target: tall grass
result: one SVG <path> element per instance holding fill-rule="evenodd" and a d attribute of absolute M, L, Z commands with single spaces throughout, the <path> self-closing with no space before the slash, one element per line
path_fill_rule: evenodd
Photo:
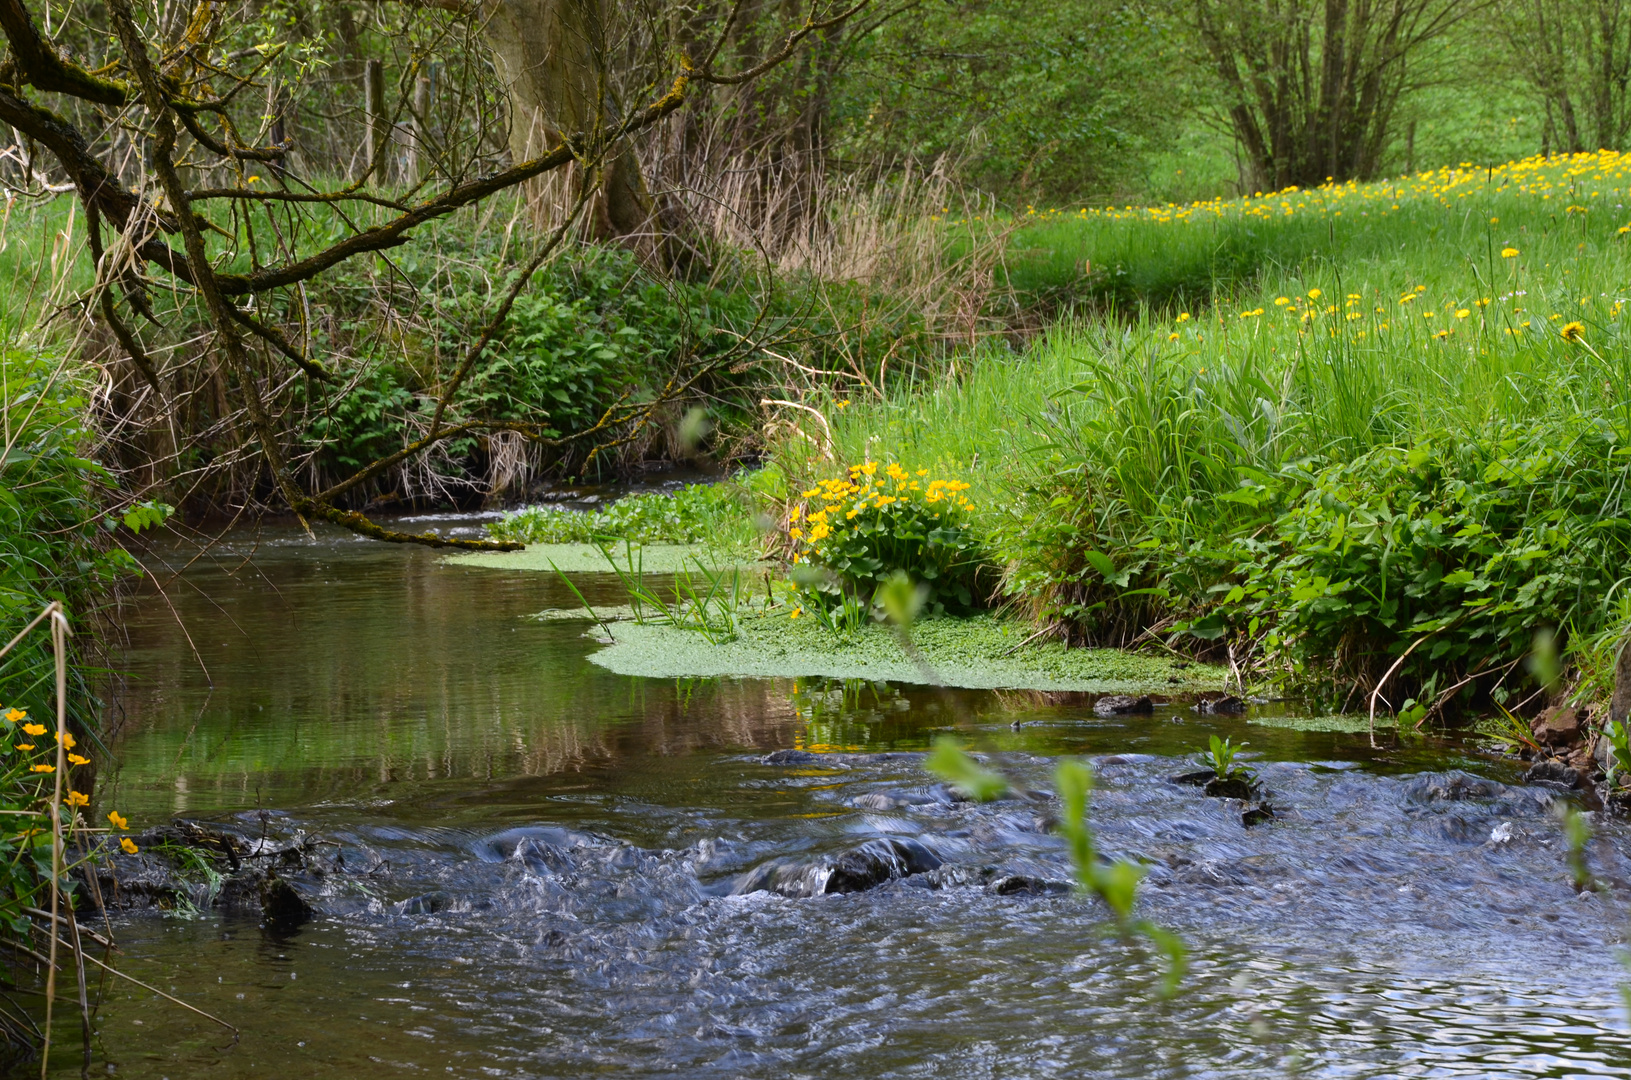
<path fill-rule="evenodd" d="M 1631 273 L 1631 159 L 1605 153 L 1480 169 L 1443 170 L 1385 184 L 1350 185 L 1188 206 L 1040 215 L 1015 244 L 1033 256 L 1011 270 L 1043 283 L 1091 263 L 1081 294 L 1097 301 L 1018 356 L 987 350 L 960 378 L 903 390 L 886 401 L 829 405 L 834 458 L 842 465 L 867 457 L 966 473 L 993 559 L 1008 569 L 1008 597 L 1028 600 L 1039 616 L 1068 620 L 1086 637 L 1120 641 L 1183 629 L 1290 671 L 1338 667 L 1364 684 L 1425 633 L 1437 634 L 1396 677 L 1401 685 L 1431 685 L 1435 664 L 1459 674 L 1490 670 L 1525 650 L 1534 625 L 1563 625 L 1585 640 L 1615 620 L 1605 597 L 1631 553 L 1631 524 L 1619 509 L 1631 432 L 1631 359 L 1624 310 Z M 1400 519 L 1422 527 L 1463 515 L 1500 541 L 1486 552 L 1460 551 L 1450 539 L 1383 539 Z M 1402 565 L 1421 577 L 1411 604 L 1370 611 L 1353 597 L 1378 589 Z M 809 441 L 782 449 L 792 476 L 831 469 Z M 1455 602 L 1506 614 L 1440 626 L 1425 612 Z M 1316 543 L 1340 554 L 1327 578 L 1306 577 Z M 1569 580 L 1555 589 L 1523 568 L 1554 561 Z M 1553 538 L 1536 538 L 1523 506 L 1552 515 Z M 1376 565 L 1363 562 L 1369 543 L 1403 545 Z M 1336 613 L 1333 625 L 1308 623 L 1316 609 Z M 1464 569 L 1484 592 L 1461 596 Z"/>

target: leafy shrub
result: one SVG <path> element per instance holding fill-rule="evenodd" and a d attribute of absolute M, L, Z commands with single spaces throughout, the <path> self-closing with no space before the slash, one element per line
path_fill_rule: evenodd
<path fill-rule="evenodd" d="M 1537 626 L 1588 628 L 1599 616 L 1600 602 L 1631 559 L 1631 522 L 1621 492 L 1631 452 L 1602 424 L 1579 420 L 1543 425 L 1495 424 L 1480 432 L 1431 432 L 1411 447 L 1385 447 L 1316 469 L 1295 468 L 1248 483 L 1228 499 L 1273 511 L 1273 527 L 1265 536 L 1241 535 L 1236 542 L 1235 584 L 1213 586 L 1222 595 L 1216 618 L 1263 640 L 1268 650 L 1300 666 L 1321 658 L 1340 658 L 1370 669 L 1415 647 L 1400 669 L 1401 680 L 1423 686 L 1439 672 L 1475 673 L 1518 659 L 1528 650 Z"/>
<path fill-rule="evenodd" d="M 744 491 L 737 484 L 689 484 L 673 492 L 645 492 L 627 495 L 601 510 L 583 511 L 548 505 L 528 507 L 505 515 L 501 520 L 486 526 L 494 539 L 526 543 L 564 543 L 611 539 L 648 543 L 705 543 L 732 548 L 750 546 L 757 538 Z"/>
<path fill-rule="evenodd" d="M 981 546 L 963 520 L 973 504 L 964 493 L 971 485 L 959 480 L 929 479 L 927 469 L 912 476 L 894 462 L 886 466 L 880 478 L 878 462 L 868 461 L 850 468 L 845 477 L 820 480 L 791 512 L 789 537 L 795 546 L 794 561 L 824 568 L 836 575 L 845 590 L 869 597 L 899 572 L 926 589 L 925 601 L 931 611 L 968 610 L 976 605 L 975 572 L 981 561 Z"/>
<path fill-rule="evenodd" d="M 94 735 L 98 727 L 90 664 L 97 614 L 109 591 L 136 566 L 132 557 L 109 539 L 121 523 L 133 530 L 159 524 L 170 508 L 156 503 L 139 503 L 117 518 L 103 511 L 112 480 L 104 467 L 85 456 L 92 441 L 85 390 L 75 366 L 30 350 L 6 349 L 0 352 L 0 404 L 5 442 L 0 444 L 0 648 L 9 642 L 53 601 L 62 603 L 77 633 L 70 643 L 67 704 L 70 727 Z M 0 931 L 25 935 L 29 921 L 24 908 L 37 907 L 51 877 L 51 814 L 60 814 L 69 827 L 88 798 L 65 782 L 66 805 L 53 807 L 56 741 L 34 717 L 49 717 L 55 727 L 55 657 L 49 623 L 40 622 L 0 659 L 0 866 Z M 89 766 L 70 733 L 63 741 L 70 770 Z"/>

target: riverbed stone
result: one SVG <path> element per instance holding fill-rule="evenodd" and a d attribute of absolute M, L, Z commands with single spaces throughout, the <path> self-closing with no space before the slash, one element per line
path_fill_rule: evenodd
<path fill-rule="evenodd" d="M 767 754 L 760 759 L 761 763 L 767 765 L 780 766 L 814 764 L 820 762 L 824 755 L 814 753 L 799 749 L 781 749 Z"/>
<path fill-rule="evenodd" d="M 1584 785 L 1580 774 L 1571 764 L 1555 759 L 1545 759 L 1534 763 L 1520 778 L 1521 783 L 1549 788 L 1561 791 L 1572 791 L 1581 789 Z"/>
<path fill-rule="evenodd" d="M 1244 810 L 1241 815 L 1242 826 L 1248 828 L 1276 819 L 1276 815 L 1273 807 L 1266 803 L 1261 805 Z"/>
<path fill-rule="evenodd" d="M 1587 710 L 1571 706 L 1557 706 L 1545 710 L 1532 722 L 1531 730 L 1537 742 L 1545 746 L 1558 747 L 1569 746 L 1580 740 L 1588 716 Z"/>
<path fill-rule="evenodd" d="M 291 931 L 310 921 L 316 915 L 314 910 L 287 880 L 269 874 L 262 882 L 260 889 L 263 922 L 267 929 L 277 932 Z"/>
<path fill-rule="evenodd" d="M 1094 705 L 1094 711 L 1097 716 L 1106 717 L 1135 714 L 1148 714 L 1153 712 L 1154 702 L 1148 695 L 1135 696 L 1124 694 L 1111 694 L 1099 698 Z"/>
<path fill-rule="evenodd" d="M 1204 785 L 1204 793 L 1211 797 L 1249 800 L 1254 797 L 1256 786 L 1252 781 L 1237 775 L 1233 775 L 1226 777 L 1214 777 Z"/>

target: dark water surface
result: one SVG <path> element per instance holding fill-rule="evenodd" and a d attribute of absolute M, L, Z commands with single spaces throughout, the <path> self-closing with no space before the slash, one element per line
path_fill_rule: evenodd
<path fill-rule="evenodd" d="M 565 1077 L 659 1073 L 691 1077 L 1495 1077 L 1631 1075 L 1615 948 L 1631 914 L 1631 891 L 1580 899 L 1570 886 L 1548 793 L 1515 786 L 1515 769 L 1449 743 L 1412 742 L 1373 752 L 1363 736 L 1299 731 L 1164 707 L 1151 718 L 1095 719 L 1088 697 L 771 680 L 658 681 L 613 675 L 589 663 L 583 624 L 525 618 L 575 601 L 550 577 L 444 566 L 433 552 L 279 531 L 242 537 L 192 566 L 169 592 L 199 656 L 158 598 L 144 599 L 134 622 L 127 729 L 98 800 L 146 826 L 185 814 L 272 836 L 321 835 L 326 873 L 307 882 L 321 917 L 288 937 L 216 915 L 135 915 L 117 922 L 125 969 L 239 1025 L 241 1042 L 153 997 L 114 986 L 100 1020 L 116 1074 L 172 1077 Z M 1090 816 L 1106 849 L 1150 860 L 1143 914 L 1184 936 L 1192 967 L 1176 997 L 1159 997 L 1161 964 L 1145 947 L 1105 936 L 1101 909 L 1070 894 L 1004 895 L 1000 888 L 1066 879 L 1069 865 L 1040 804 L 950 802 L 913 754 L 952 728 L 1044 791 L 1058 755 L 1119 756 L 1100 767 Z M 1237 807 L 1165 781 L 1213 731 L 1249 740 L 1282 819 L 1246 831 Z M 842 895 L 731 894 L 754 869 L 779 860 L 786 892 L 821 887 L 837 854 L 883 838 L 916 841 L 944 865 L 865 892 Z M 1624 825 L 1601 823 L 1592 856 L 1599 873 L 1631 883 Z M 896 754 L 790 767 L 762 765 L 760 755 L 784 747 Z M 614 603 L 613 582 L 585 575 L 590 600 Z"/>

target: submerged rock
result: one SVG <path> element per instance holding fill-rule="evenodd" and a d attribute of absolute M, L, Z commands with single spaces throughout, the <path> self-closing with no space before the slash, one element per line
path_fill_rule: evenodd
<path fill-rule="evenodd" d="M 1242 826 L 1248 828 L 1276 819 L 1276 815 L 1273 807 L 1267 804 L 1262 805 L 1244 810 L 1241 815 Z"/>
<path fill-rule="evenodd" d="M 1576 791 L 1583 787 L 1582 777 L 1578 771 L 1567 763 L 1553 759 L 1548 759 L 1535 762 L 1520 778 L 1521 783 L 1549 788 L 1560 791 Z"/>
<path fill-rule="evenodd" d="M 922 844 L 907 838 L 882 838 L 869 841 L 830 858 L 814 862 L 775 860 L 760 865 L 733 880 L 727 893 L 737 896 L 766 891 L 795 898 L 866 891 L 891 881 L 938 869 L 943 862 Z"/>
<path fill-rule="evenodd" d="M 1419 803 L 1497 798 L 1506 795 L 1508 789 L 1503 785 L 1458 771 L 1448 773 L 1423 775 L 1409 781 L 1405 789 L 1406 798 Z"/>
<path fill-rule="evenodd" d="M 1034 896 L 1063 894 L 1071 891 L 1072 885 L 1068 882 L 1045 879 L 1025 874 L 1007 874 L 993 880 L 987 887 L 987 891 L 993 894 L 1005 896 L 1020 895 Z"/>
<path fill-rule="evenodd" d="M 1204 769 L 1169 777 L 1169 782 L 1182 785 L 1195 786 L 1204 786 L 1217 777 L 1214 769 Z"/>
<path fill-rule="evenodd" d="M 315 911 L 299 894 L 290 883 L 280 877 L 267 875 L 260 884 L 259 893 L 264 924 L 268 929 L 278 932 L 292 931 L 315 917 Z"/>
<path fill-rule="evenodd" d="M 1226 777 L 1214 777 L 1206 783 L 1203 790 L 1206 795 L 1211 797 L 1239 799 L 1243 801 L 1253 798 L 1257 787 L 1253 782 L 1238 775 L 1233 775 Z"/>
<path fill-rule="evenodd" d="M 762 764 L 776 766 L 812 764 L 822 761 L 824 756 L 804 750 L 794 749 L 781 749 L 763 756 L 760 760 Z"/>
<path fill-rule="evenodd" d="M 1111 694 L 1099 698 L 1094 705 L 1094 711 L 1097 716 L 1106 717 L 1134 714 L 1148 714 L 1153 712 L 1154 704 L 1151 698 L 1147 695 L 1136 697 L 1124 694 Z"/>
<path fill-rule="evenodd" d="M 452 906 L 453 900 L 451 895 L 441 890 L 402 900 L 393 906 L 398 913 L 409 915 L 433 914 L 446 910 Z"/>
<path fill-rule="evenodd" d="M 1229 695 L 1214 697 L 1204 697 L 1192 707 L 1192 711 L 1198 712 L 1204 715 L 1210 714 L 1225 715 L 1237 715 L 1245 713 L 1248 703 L 1239 697 Z"/>

